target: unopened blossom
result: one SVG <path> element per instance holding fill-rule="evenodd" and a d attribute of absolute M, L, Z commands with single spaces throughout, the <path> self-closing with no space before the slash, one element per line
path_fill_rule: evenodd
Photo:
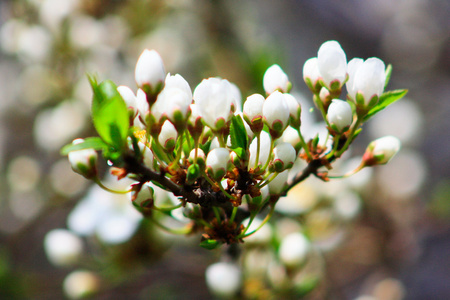
<path fill-rule="evenodd" d="M 70 163 L 73 170 L 88 179 L 94 178 L 97 174 L 97 169 L 96 165 L 98 156 L 96 150 L 88 148 L 90 149 L 86 149 L 71 151 L 69 152 L 68 157 Z M 73 141 L 74 145 L 81 143 L 85 140 L 81 139 L 77 139 Z"/>
<path fill-rule="evenodd" d="M 127 107 L 135 112 L 136 112 L 137 108 L 137 103 L 136 96 L 132 90 L 127 86 L 123 86 L 123 85 L 117 87 L 117 90 L 122 97 L 125 102 Z"/>
<path fill-rule="evenodd" d="M 247 98 L 245 102 L 243 109 L 243 113 L 244 119 L 248 125 L 249 125 L 253 132 L 258 133 L 262 130 L 263 126 L 263 114 L 262 112 L 265 99 L 262 95 L 258 94 L 253 94 Z"/>
<path fill-rule="evenodd" d="M 232 83 L 230 83 L 231 88 L 232 100 L 232 111 L 236 113 L 242 112 L 242 96 L 239 88 L 236 84 Z"/>
<path fill-rule="evenodd" d="M 281 262 L 285 265 L 289 267 L 297 267 L 301 265 L 305 260 L 311 248 L 310 243 L 302 233 L 296 232 L 290 234 L 283 239 L 280 245 L 279 251 L 279 255 Z"/>
<path fill-rule="evenodd" d="M 193 97 L 203 120 L 211 129 L 216 130 L 223 129 L 232 116 L 232 105 L 235 100 L 231 85 L 226 79 L 212 78 L 205 79 L 195 88 Z"/>
<path fill-rule="evenodd" d="M 142 208 L 149 207 L 153 205 L 154 199 L 154 191 L 152 187 L 147 184 L 144 184 L 141 189 L 136 196 L 133 201 L 134 205 Z"/>
<path fill-rule="evenodd" d="M 206 167 L 208 171 L 212 178 L 218 181 L 226 174 L 230 160 L 230 154 L 228 149 L 224 148 L 215 148 L 208 153 L 206 160 Z"/>
<path fill-rule="evenodd" d="M 67 275 L 63 282 L 63 290 L 66 296 L 70 299 L 82 299 L 91 296 L 100 290 L 100 281 L 97 275 L 90 271 L 84 270 L 76 270 Z"/>
<path fill-rule="evenodd" d="M 262 131 L 259 137 L 260 149 L 258 161 L 258 164 L 260 167 L 264 166 L 269 158 L 270 150 L 271 139 L 270 135 L 266 132 Z M 257 152 L 257 148 L 258 138 L 255 138 L 251 143 L 249 149 L 250 154 L 249 163 L 249 168 L 253 168 L 255 167 Z"/>
<path fill-rule="evenodd" d="M 145 49 L 140 56 L 137 62 L 135 70 L 135 79 L 137 84 L 139 88 L 143 89 L 147 93 L 152 94 L 156 94 L 160 91 L 163 86 L 166 74 L 163 62 L 161 56 L 155 50 L 151 50 Z"/>
<path fill-rule="evenodd" d="M 383 61 L 378 58 L 374 57 L 368 59 L 365 61 L 359 58 L 355 58 L 350 61 L 348 66 L 349 80 L 346 84 L 349 98 L 353 101 L 358 104 L 357 94 L 361 95 L 364 103 L 359 104 L 365 107 L 373 106 L 376 103 L 370 103 L 376 101 L 374 98 L 378 99 L 384 91 L 385 79 L 386 81 L 385 65 Z"/>
<path fill-rule="evenodd" d="M 286 169 L 288 169 L 292 167 L 295 161 L 296 157 L 296 152 L 293 146 L 290 144 L 286 142 L 280 142 L 273 150 L 273 160 L 271 164 L 271 169 L 276 172 L 281 172 Z"/>
<path fill-rule="evenodd" d="M 57 266 L 68 266 L 78 262 L 82 254 L 83 250 L 83 244 L 81 239 L 71 231 L 64 229 L 53 229 L 47 233 L 44 239 L 44 249 L 48 259 L 53 264 Z"/>
<path fill-rule="evenodd" d="M 190 109 L 190 105 L 192 102 L 192 92 L 186 80 L 181 75 L 177 74 L 172 76 L 168 73 L 165 83 L 165 87 L 158 96 L 157 100 L 152 108 L 152 113 L 162 112 L 172 123 L 177 125 L 177 127 L 181 127 L 185 125 Z"/>
<path fill-rule="evenodd" d="M 266 70 L 263 79 L 263 83 L 264 89 L 268 95 L 277 90 L 285 93 L 289 92 L 291 85 L 286 74 L 279 65 L 275 64 Z"/>
<path fill-rule="evenodd" d="M 335 127 L 334 130 L 338 129 L 337 130 L 338 133 L 342 133 L 346 131 L 353 122 L 353 118 L 351 106 L 345 101 L 337 99 L 333 99 L 328 109 L 327 115 L 327 119 L 331 127 Z"/>
<path fill-rule="evenodd" d="M 283 191 L 286 185 L 288 179 L 289 171 L 290 170 L 285 170 L 277 175 L 268 185 L 269 187 L 270 195 L 280 195 Z"/>
<path fill-rule="evenodd" d="M 321 45 L 318 51 L 317 62 L 318 68 L 322 79 L 324 83 L 329 90 L 335 90 L 341 88 L 345 81 L 347 76 L 347 62 L 346 55 L 340 45 L 337 41 L 327 41 Z"/>
<path fill-rule="evenodd" d="M 136 96 L 136 105 L 139 116 L 141 120 L 144 124 L 147 124 L 148 119 L 150 111 L 149 104 L 147 101 L 145 92 L 141 89 L 138 89 Z"/>
<path fill-rule="evenodd" d="M 139 140 L 138 145 L 139 149 L 143 158 L 144 165 L 151 169 L 153 169 L 153 163 L 154 159 L 153 154 L 150 148 L 140 141 Z"/>
<path fill-rule="evenodd" d="M 313 58 L 308 59 L 305 63 L 303 67 L 303 78 L 306 84 L 313 93 L 316 93 L 317 91 L 320 87 L 319 83 L 319 79 L 321 78 L 320 72 L 318 66 L 318 61 L 317 57 L 313 57 Z"/>
<path fill-rule="evenodd" d="M 400 150 L 401 144 L 400 140 L 393 136 L 386 136 L 375 140 L 371 142 L 367 148 L 365 153 L 363 156 L 363 162 L 364 166 L 368 166 L 385 164 Z"/>
<path fill-rule="evenodd" d="M 283 94 L 278 91 L 274 91 L 265 101 L 263 107 L 263 115 L 264 119 L 270 130 L 270 132 L 273 138 L 277 138 L 281 136 L 284 130 L 288 125 L 290 113 L 289 108 L 287 104 Z"/>
<path fill-rule="evenodd" d="M 168 151 L 173 151 L 175 147 L 177 138 L 178 137 L 178 133 L 176 129 L 170 121 L 166 120 L 163 124 L 161 130 L 161 131 L 158 137 L 158 142 Z"/>
<path fill-rule="evenodd" d="M 223 262 L 219 262 L 209 266 L 206 270 L 205 276 L 207 285 L 211 292 L 213 294 L 219 297 L 227 298 L 231 298 L 239 292 L 241 285 L 242 280 L 241 279 L 242 275 L 241 271 L 237 265 L 230 263 Z"/>
<path fill-rule="evenodd" d="M 289 109 L 289 115 L 290 125 L 295 128 L 301 127 L 300 126 L 301 122 L 300 118 L 301 112 L 301 108 L 300 104 L 297 100 L 292 94 L 286 93 L 285 92 L 284 97 L 284 98 Z"/>

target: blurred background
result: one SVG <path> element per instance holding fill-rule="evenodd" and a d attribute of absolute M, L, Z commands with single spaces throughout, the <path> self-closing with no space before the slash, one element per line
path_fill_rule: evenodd
<path fill-rule="evenodd" d="M 312 1 L 164 0 L 2 0 L 0 8 L 0 299 L 59 299 L 71 295 L 67 276 L 80 269 L 89 271 L 86 281 L 97 289 L 96 300 L 123 297 L 130 299 L 211 299 L 204 280 L 205 268 L 218 259 L 219 253 L 198 248 L 199 237 L 175 238 L 156 231 L 129 208 L 129 203 L 98 191 L 86 180 L 72 171 L 66 157 L 60 157 L 59 149 L 76 138 L 96 135 L 90 120 L 91 93 L 86 74 L 95 72 L 101 80 L 110 78 L 119 85 L 134 87 L 134 67 L 140 53 L 146 48 L 155 49 L 161 54 L 168 72 L 181 74 L 194 88 L 204 77 L 219 76 L 237 84 L 244 98 L 254 92 L 262 92 L 262 77 L 268 66 L 278 63 L 289 76 L 296 94 L 307 102 L 304 112 L 312 105 L 311 96 L 302 79 L 303 62 L 316 55 L 320 45 L 327 40 L 338 40 L 349 58 L 377 56 L 394 67 L 389 89 L 409 88 L 407 97 L 379 114 L 365 126 L 351 153 L 361 156 L 370 140 L 386 135 L 395 135 L 402 141 L 403 149 L 388 165 L 376 168 L 357 183 L 352 183 L 352 192 L 360 199 L 356 210 L 344 205 L 341 214 L 351 215 L 351 223 L 334 223 L 326 218 L 326 211 L 317 204 L 322 197 L 330 197 L 327 185 L 312 184 L 308 209 L 304 207 L 297 213 L 311 222 L 313 240 L 324 252 L 326 267 L 321 282 L 307 299 L 450 299 L 450 284 L 450 127 L 450 0 L 318 0 Z M 68 229 L 81 239 L 69 239 L 67 243 L 84 250 L 74 263 L 54 261 L 43 245 L 50 240 L 47 233 L 57 228 Z M 272 294 L 270 286 L 246 284 L 245 296 L 252 299 L 281 298 L 279 294 Z M 93 204 L 93 199 L 103 199 L 101 204 Z"/>

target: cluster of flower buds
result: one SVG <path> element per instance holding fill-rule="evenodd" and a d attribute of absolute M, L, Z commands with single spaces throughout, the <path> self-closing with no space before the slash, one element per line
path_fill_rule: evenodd
<path fill-rule="evenodd" d="M 62 150 L 69 155 L 74 171 L 98 182 L 96 166 L 96 150 L 100 150 L 113 167 L 112 173 L 119 178 L 128 177 L 135 181 L 129 191 L 135 206 L 151 219 L 156 215 L 150 211 L 162 211 L 155 204 L 156 195 L 149 183 L 154 184 L 174 194 L 180 200 L 173 210 L 181 208 L 190 221 L 185 232 L 202 231 L 202 246 L 212 248 L 222 243 L 237 243 L 258 230 L 249 230 L 254 219 L 266 213 L 267 217 L 260 227 L 269 220 L 278 199 L 286 194 L 288 190 L 311 175 L 328 180 L 326 169 L 332 169 L 332 163 L 344 153 L 361 130 L 361 125 L 377 112 L 402 97 L 407 91 L 383 92 L 391 71 L 379 58 L 353 59 L 348 63 L 345 53 L 337 41 L 328 41 L 321 46 L 317 56 L 308 60 L 303 69 L 304 80 L 314 95 L 314 101 L 327 126 L 329 143 L 321 144 L 318 135 L 308 140 L 303 137 L 301 127 L 301 105 L 290 92 L 292 86 L 285 72 L 277 65 L 270 66 L 264 75 L 263 84 L 266 95 L 256 94 L 248 96 L 243 105 L 240 90 L 226 79 L 216 78 L 205 79 L 192 91 L 187 81 L 180 75 L 167 74 L 160 55 L 155 50 L 145 50 L 138 60 L 135 71 L 137 91 L 125 86 L 116 87 L 111 81 L 105 81 L 99 84 L 91 77 L 91 84 L 94 92 L 93 105 L 93 120 L 100 137 L 77 141 Z M 372 143 L 364 156 L 363 167 L 386 163 L 399 149 L 399 144 L 393 136 Z M 305 161 L 307 166 L 302 172 L 291 168 L 300 160 Z M 287 128 L 299 136 L 295 139 L 283 138 Z M 347 89 L 347 101 L 339 99 L 344 85 Z M 166 213 L 173 208 L 164 208 Z"/>

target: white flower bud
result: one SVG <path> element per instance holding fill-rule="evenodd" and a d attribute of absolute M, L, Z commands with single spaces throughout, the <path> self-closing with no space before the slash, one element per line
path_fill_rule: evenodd
<path fill-rule="evenodd" d="M 353 122 L 352 110 L 350 105 L 345 101 L 337 99 L 333 99 L 328 109 L 327 115 L 327 119 L 330 124 L 335 131 L 337 129 L 337 133 L 342 133 L 346 131 Z"/>
<path fill-rule="evenodd" d="M 264 126 L 263 121 L 263 114 L 262 112 L 265 99 L 262 95 L 258 94 L 254 94 L 246 98 L 243 109 L 243 113 L 244 119 L 254 133 L 260 133 Z"/>
<path fill-rule="evenodd" d="M 232 83 L 230 83 L 232 99 L 232 111 L 236 113 L 242 112 L 242 96 L 240 90 L 236 84 Z"/>
<path fill-rule="evenodd" d="M 267 132 L 263 131 L 262 131 L 259 138 L 260 140 L 260 152 L 258 162 L 258 166 L 262 167 L 263 166 L 265 165 L 269 157 L 271 140 L 270 136 Z M 249 161 L 249 168 L 253 168 L 255 167 L 257 151 L 257 145 L 258 141 L 256 138 L 251 142 L 249 150 L 250 154 Z"/>
<path fill-rule="evenodd" d="M 56 266 L 69 266 L 79 261 L 83 251 L 83 245 L 81 239 L 76 235 L 69 230 L 61 229 L 53 229 L 47 233 L 44 239 L 44 249 L 46 254 L 49 261 Z"/>
<path fill-rule="evenodd" d="M 306 61 L 303 67 L 303 78 L 305 82 L 310 89 L 311 91 L 315 92 L 317 89 L 318 80 L 321 78 L 318 66 L 318 61 L 317 57 L 313 57 L 315 58 L 311 58 Z"/>
<path fill-rule="evenodd" d="M 175 147 L 177 138 L 178 137 L 178 133 L 176 129 L 170 121 L 166 120 L 163 124 L 161 130 L 161 131 L 158 137 L 158 142 L 168 151 L 173 151 Z"/>
<path fill-rule="evenodd" d="M 212 178 L 216 180 L 220 180 L 226 173 L 228 166 L 230 162 L 230 154 L 228 149 L 224 148 L 215 148 L 208 153 L 206 160 L 206 166 L 208 171 Z"/>
<path fill-rule="evenodd" d="M 282 241 L 279 250 L 279 255 L 280 259 L 286 266 L 291 267 L 297 267 L 301 265 L 305 261 L 306 257 L 310 250 L 310 243 L 303 234 L 296 232 L 297 233 L 292 233 L 285 237 Z"/>
<path fill-rule="evenodd" d="M 100 286 L 100 281 L 96 275 L 92 272 L 84 270 L 78 270 L 70 273 L 64 280 L 63 284 L 63 288 L 64 292 L 69 299 L 80 299 L 88 297 L 93 295 L 99 290 Z"/>
<path fill-rule="evenodd" d="M 335 90 L 341 87 L 346 79 L 347 73 L 347 62 L 346 55 L 340 45 L 337 41 L 327 41 L 321 45 L 318 51 L 317 62 L 320 74 L 324 83 L 329 90 Z"/>
<path fill-rule="evenodd" d="M 74 171 L 80 174 L 88 179 L 93 179 L 97 174 L 97 170 L 96 166 L 98 154 L 94 149 L 81 149 L 83 150 L 69 151 L 68 158 L 72 168 Z M 73 141 L 74 146 L 75 144 L 83 143 L 83 139 L 77 139 Z"/>
<path fill-rule="evenodd" d="M 287 182 L 289 173 L 287 172 L 290 170 L 285 170 L 277 175 L 268 185 L 269 187 L 269 191 L 271 195 L 278 195 L 282 193 Z"/>
<path fill-rule="evenodd" d="M 252 94 L 251 96 L 247 97 L 247 98 L 244 104 L 243 111 L 244 116 L 251 122 L 256 118 L 262 118 L 262 112 L 265 99 L 262 95 L 258 94 Z"/>
<path fill-rule="evenodd" d="M 286 93 L 285 92 L 284 97 L 287 105 L 289 109 L 290 118 L 290 125 L 295 128 L 297 128 L 300 126 L 300 122 L 301 108 L 300 104 L 297 100 L 292 94 Z"/>
<path fill-rule="evenodd" d="M 151 50 L 145 49 L 140 56 L 137 62 L 135 70 L 135 78 L 137 85 L 148 93 L 156 94 L 161 89 L 165 79 L 166 74 L 163 62 L 161 57 L 155 50 Z"/>
<path fill-rule="evenodd" d="M 220 262 L 211 265 L 207 268 L 205 273 L 206 281 L 208 287 L 213 294 L 219 297 L 227 298 L 231 298 L 237 294 L 241 286 L 241 278 L 242 276 L 241 271 L 236 265 L 231 263 Z"/>
<path fill-rule="evenodd" d="M 148 113 L 149 115 L 149 104 L 147 101 L 145 92 L 141 89 L 138 89 L 136 97 L 136 104 L 137 110 L 139 114 L 141 120 L 146 124 L 147 118 Z"/>
<path fill-rule="evenodd" d="M 200 112 L 200 114 L 205 123 L 213 130 L 221 130 L 230 119 L 233 101 L 234 97 L 230 83 L 226 79 L 210 78 L 209 79 L 205 79 L 198 85 L 194 91 L 194 100 Z"/>
<path fill-rule="evenodd" d="M 289 92 L 291 85 L 286 74 L 279 65 L 275 64 L 266 70 L 263 79 L 263 83 L 264 89 L 268 95 L 279 89 L 283 93 Z"/>
<path fill-rule="evenodd" d="M 143 161 L 144 163 L 148 168 L 153 169 L 153 163 L 154 159 L 153 154 L 150 148 L 148 147 L 143 143 L 139 141 L 138 144 L 140 150 L 143 157 Z"/>
<path fill-rule="evenodd" d="M 273 159 L 271 169 L 276 172 L 281 172 L 286 169 L 290 169 L 293 165 L 295 161 L 296 157 L 296 152 L 293 146 L 290 144 L 286 142 L 280 142 L 273 150 L 274 157 Z"/>
<path fill-rule="evenodd" d="M 383 61 L 378 58 L 372 57 L 363 62 L 362 59 L 356 58 L 349 62 L 349 81 L 346 85 L 349 96 L 349 98 L 357 104 L 357 93 L 362 95 L 364 103 L 358 104 L 368 108 L 376 103 L 371 103 L 374 97 L 380 97 L 384 90 L 385 80 L 386 80 L 385 65 Z"/>
<path fill-rule="evenodd" d="M 136 111 L 137 109 L 137 102 L 136 97 L 134 93 L 128 86 L 123 86 L 123 85 L 117 87 L 117 90 L 122 97 L 125 102 L 127 107 L 133 109 L 133 111 Z"/>
<path fill-rule="evenodd" d="M 146 184 L 144 184 L 139 192 L 133 202 L 133 204 L 139 207 L 145 207 L 153 204 L 154 198 L 154 191 L 152 187 Z"/>
<path fill-rule="evenodd" d="M 285 128 L 287 127 L 289 119 L 289 108 L 287 104 L 283 94 L 278 91 L 274 91 L 265 101 L 263 107 L 263 114 L 265 121 L 269 128 L 271 134 L 273 138 L 277 138 L 281 136 Z"/>
<path fill-rule="evenodd" d="M 401 147 L 401 143 L 399 139 L 393 136 L 386 136 L 381 138 L 380 138 L 373 141 L 369 144 L 363 157 L 363 162 L 365 166 L 369 166 L 376 165 L 385 164 L 399 151 Z"/>

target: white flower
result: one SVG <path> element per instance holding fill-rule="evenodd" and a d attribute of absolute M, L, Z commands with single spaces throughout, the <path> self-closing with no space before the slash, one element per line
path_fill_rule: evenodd
<path fill-rule="evenodd" d="M 222 148 L 215 148 L 208 153 L 206 160 L 206 165 L 207 169 L 210 174 L 215 180 L 219 180 L 225 175 L 228 168 L 228 165 L 230 161 L 230 154 L 228 149 Z"/>
<path fill-rule="evenodd" d="M 284 71 L 283 71 L 279 65 L 275 64 L 266 70 L 263 79 L 263 83 L 264 89 L 268 95 L 277 90 L 281 90 L 283 92 L 288 92 L 290 88 L 291 83 L 289 82 L 288 77 Z"/>
<path fill-rule="evenodd" d="M 152 114 L 160 114 L 164 115 L 175 124 L 185 124 L 190 109 L 190 105 L 192 102 L 192 92 L 186 80 L 181 75 L 177 74 L 172 77 L 169 72 L 166 78 L 165 86 L 161 93 L 159 94 L 155 103 L 152 108 Z"/>
<path fill-rule="evenodd" d="M 178 133 L 176 129 L 170 121 L 166 120 L 163 124 L 161 130 L 161 131 L 158 137 L 158 141 L 167 151 L 171 151 L 175 148 L 176 142 L 178 135 Z"/>
<path fill-rule="evenodd" d="M 265 99 L 262 95 L 258 94 L 252 94 L 251 96 L 247 97 L 247 98 L 244 104 L 243 111 L 244 116 L 245 116 L 251 123 L 253 119 L 258 118 L 262 118 L 262 112 L 263 106 Z"/>
<path fill-rule="evenodd" d="M 270 136 L 267 132 L 263 131 L 262 131 L 259 136 L 260 150 L 258 162 L 258 165 L 262 167 L 263 166 L 265 165 L 269 157 L 271 140 Z M 256 138 L 251 142 L 249 150 L 250 154 L 249 161 L 249 168 L 253 168 L 255 167 L 257 151 L 257 147 L 258 139 Z"/>
<path fill-rule="evenodd" d="M 271 130 L 271 134 L 274 138 L 278 138 L 282 133 L 288 124 L 290 114 L 289 113 L 289 108 L 287 104 L 283 94 L 278 91 L 274 91 L 265 101 L 263 107 L 263 115 L 266 122 L 268 126 Z"/>
<path fill-rule="evenodd" d="M 138 144 L 138 146 L 143 157 L 143 161 L 146 166 L 151 169 L 153 169 L 153 163 L 154 159 L 153 154 L 150 148 L 148 147 L 143 143 L 139 141 Z"/>
<path fill-rule="evenodd" d="M 364 106 L 368 107 L 371 101 L 375 96 L 380 97 L 384 90 L 385 80 L 386 80 L 385 65 L 383 61 L 378 58 L 373 57 L 363 61 L 362 59 L 356 58 L 352 59 L 349 63 L 349 80 L 346 85 L 349 97 L 352 101 L 356 102 L 356 94 L 359 93 L 364 97 Z"/>
<path fill-rule="evenodd" d="M 119 86 L 118 85 L 117 90 L 122 97 L 125 102 L 127 107 L 130 108 L 132 108 L 135 112 L 137 109 L 137 100 L 135 95 L 133 91 L 127 86 Z"/>
<path fill-rule="evenodd" d="M 274 157 L 272 162 L 274 171 L 279 172 L 292 167 L 295 161 L 296 157 L 296 152 L 293 146 L 289 143 L 285 142 L 280 142 L 273 150 Z"/>
<path fill-rule="evenodd" d="M 145 90 L 150 89 L 150 93 L 158 92 L 158 87 L 162 87 L 166 74 L 163 62 L 161 57 L 155 50 L 151 50 L 145 49 L 140 56 L 137 62 L 135 70 L 135 78 L 137 85 Z"/>
<path fill-rule="evenodd" d="M 195 88 L 193 97 L 198 108 L 201 116 L 205 123 L 213 130 L 221 130 L 230 119 L 232 114 L 231 111 L 234 97 L 230 83 L 226 79 L 212 78 L 205 79 Z"/>
<path fill-rule="evenodd" d="M 341 133 L 347 130 L 351 124 L 353 120 L 352 111 L 351 106 L 345 101 L 337 99 L 333 99 L 328 109 L 327 115 L 327 119 L 331 126 L 335 125 L 339 133 Z"/>
<path fill-rule="evenodd" d="M 69 299 L 80 299 L 88 297 L 93 295 L 99 290 L 100 286 L 100 280 L 93 272 L 85 270 L 76 270 L 67 275 L 63 282 L 63 288 L 64 292 Z"/>
<path fill-rule="evenodd" d="M 137 110 L 139 113 L 141 119 L 144 123 L 145 125 L 147 116 L 149 113 L 149 104 L 145 93 L 142 89 L 138 89 L 136 99 L 136 104 Z"/>
<path fill-rule="evenodd" d="M 315 89 L 316 85 L 318 81 L 321 77 L 318 66 L 318 61 L 317 57 L 313 57 L 315 58 L 311 58 L 306 61 L 303 67 L 303 78 L 308 87 L 313 91 L 317 90 Z"/>
<path fill-rule="evenodd" d="M 140 207 L 145 207 L 149 205 L 153 204 L 154 195 L 154 191 L 152 187 L 148 184 L 144 184 L 134 200 L 134 204 Z"/>
<path fill-rule="evenodd" d="M 337 41 L 327 41 L 321 45 L 318 51 L 317 62 L 320 74 L 324 83 L 328 89 L 333 90 L 342 87 L 347 75 L 347 64 L 346 55 L 340 45 Z"/>
<path fill-rule="evenodd" d="M 241 286 L 241 278 L 242 276 L 241 271 L 236 265 L 231 263 L 220 262 L 211 265 L 207 268 L 205 273 L 206 281 L 208 287 L 213 294 L 217 296 L 226 298 L 230 298 L 237 294 Z"/>
<path fill-rule="evenodd" d="M 310 244 L 303 234 L 296 232 L 297 233 L 292 233 L 285 237 L 282 241 L 279 250 L 279 255 L 280 259 L 286 266 L 291 267 L 297 267 L 301 265 L 305 261 L 306 257 L 310 250 Z"/>
<path fill-rule="evenodd" d="M 266 244 L 270 242 L 272 238 L 272 228 L 270 224 L 266 223 L 257 231 L 253 234 L 247 237 L 245 240 L 246 243 L 254 244 L 258 244 L 262 245 Z M 253 232 L 255 230 L 262 224 L 263 220 L 261 218 L 255 217 L 247 230 L 247 233 Z M 241 223 L 246 227 L 247 227 L 249 223 L 250 219 L 251 218 L 247 218 Z"/>
<path fill-rule="evenodd" d="M 242 96 L 240 90 L 236 84 L 232 83 L 230 83 L 232 97 L 232 101 L 233 111 L 237 113 L 242 112 Z"/>
<path fill-rule="evenodd" d="M 301 108 L 300 104 L 297 100 L 292 94 L 286 93 L 285 92 L 284 97 L 284 98 L 289 109 L 290 118 L 290 125 L 295 128 L 300 126 L 300 122 Z"/>
<path fill-rule="evenodd" d="M 268 185 L 269 187 L 269 191 L 271 195 L 279 195 L 283 190 L 287 182 L 289 173 L 287 172 L 290 170 L 285 170 L 277 175 Z"/>
<path fill-rule="evenodd" d="M 62 229 L 53 229 L 47 233 L 44 239 L 44 249 L 48 259 L 53 264 L 57 266 L 67 266 L 72 265 L 77 262 L 80 258 L 83 251 L 83 245 L 81 239 L 75 234 L 68 230 Z"/>
<path fill-rule="evenodd" d="M 400 140 L 393 136 L 387 136 L 380 138 L 373 141 L 369 144 L 363 157 L 363 161 L 366 167 L 367 166 L 382 164 L 385 164 L 400 150 L 401 144 Z"/>
<path fill-rule="evenodd" d="M 97 164 L 97 156 L 98 158 L 97 152 L 93 149 L 81 149 L 83 150 L 69 151 L 68 158 L 72 168 L 74 171 L 89 179 L 95 177 L 97 173 L 96 162 Z M 74 145 L 81 143 L 85 140 L 81 139 L 77 139 L 73 141 Z"/>

